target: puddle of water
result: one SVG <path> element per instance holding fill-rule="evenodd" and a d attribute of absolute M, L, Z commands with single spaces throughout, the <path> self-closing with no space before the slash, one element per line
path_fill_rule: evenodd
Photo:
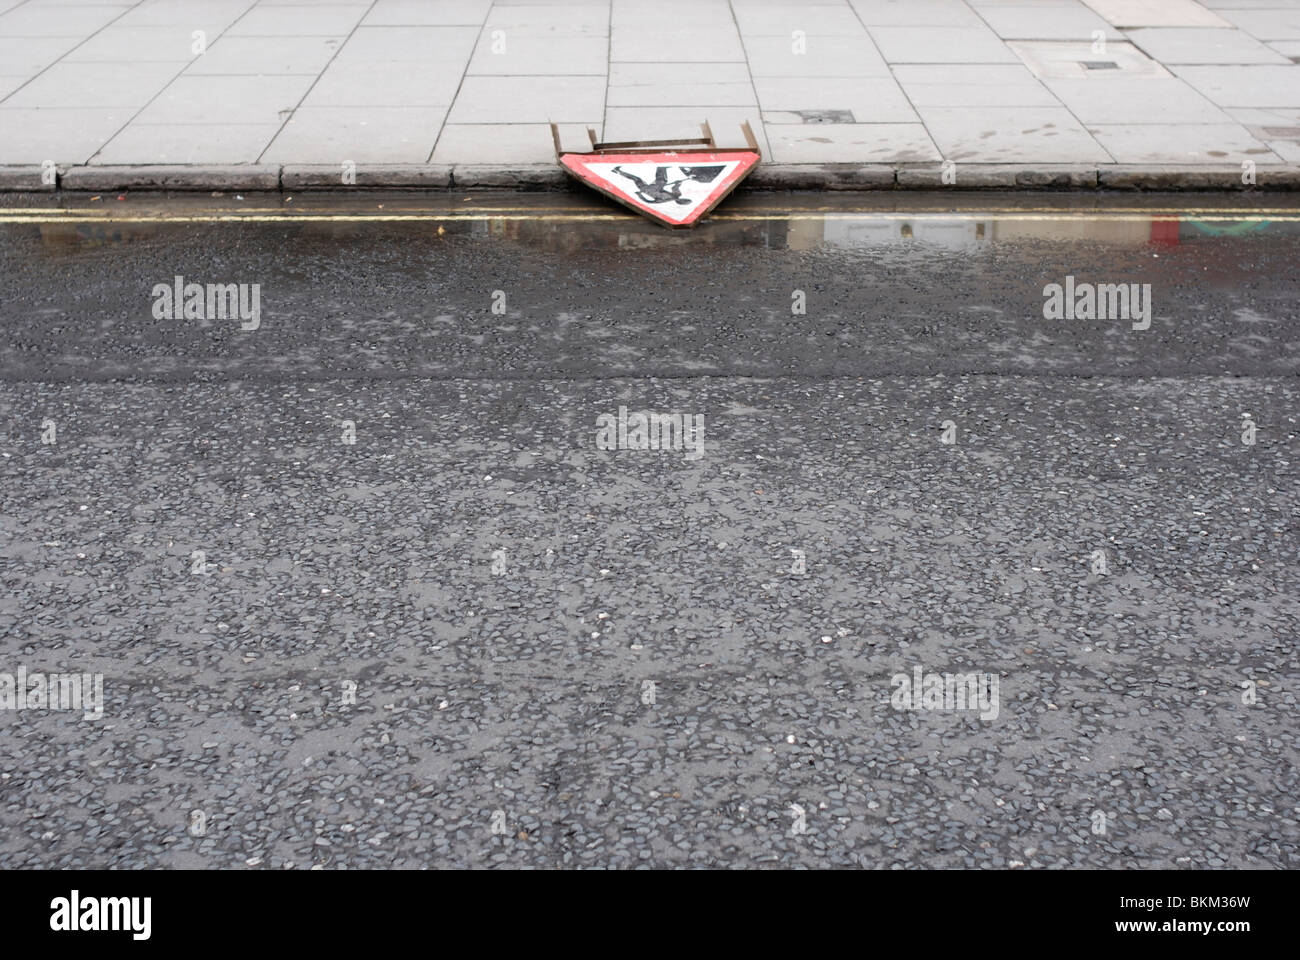
<path fill-rule="evenodd" d="M 49 248 L 125 243 L 199 225 L 288 229 L 296 236 L 344 239 L 371 234 L 379 227 L 397 228 L 400 236 L 505 238 L 550 251 L 692 245 L 740 245 L 792 250 L 845 249 L 908 246 L 970 251 L 993 244 L 1044 241 L 1088 242 L 1117 247 L 1170 246 L 1253 237 L 1300 237 L 1300 201 L 1273 194 L 1231 195 L 968 194 L 964 195 L 885 192 L 842 194 L 753 193 L 732 199 L 694 230 L 672 230 L 647 221 L 598 196 L 587 193 L 355 194 L 165 196 L 149 195 L 41 198 L 0 208 L 0 230 L 36 230 Z"/>

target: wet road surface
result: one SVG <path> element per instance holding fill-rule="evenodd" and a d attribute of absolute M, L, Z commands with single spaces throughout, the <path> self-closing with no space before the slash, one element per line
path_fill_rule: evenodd
<path fill-rule="evenodd" d="M 1274 197 L 1185 198 L 1005 197 L 740 197 L 695 232 L 669 232 L 591 197 L 470 194 L 430 199 L 381 196 L 6 198 L 0 209 L 0 402 L 6 433 L 0 489 L 0 671 L 102 673 L 104 712 L 0 709 L 0 866 L 547 866 L 1294 867 L 1297 863 L 1297 350 L 1300 326 L 1300 206 Z M 598 419 L 624 409 L 700 416 L 702 449 L 604 449 Z M 1150 317 L 1044 318 L 1045 286 L 1150 283 Z M 915 671 L 997 677 L 995 710 L 898 709 L 898 678 Z M 185 283 L 257 285 L 257 317 L 160 305 L 179 275 Z"/>

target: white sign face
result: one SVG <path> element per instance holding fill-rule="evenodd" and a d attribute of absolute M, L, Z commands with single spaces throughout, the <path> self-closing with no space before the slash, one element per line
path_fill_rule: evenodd
<path fill-rule="evenodd" d="M 681 165 L 654 162 L 638 163 L 588 163 L 583 166 L 616 192 L 642 207 L 652 207 L 656 215 L 679 222 L 684 220 L 716 191 L 718 187 L 739 165 L 739 161 L 701 161 L 695 164 L 685 160 Z"/>

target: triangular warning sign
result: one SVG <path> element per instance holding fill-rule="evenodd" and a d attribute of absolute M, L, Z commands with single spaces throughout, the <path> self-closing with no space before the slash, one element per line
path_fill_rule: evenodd
<path fill-rule="evenodd" d="M 694 139 L 600 143 L 594 130 L 588 129 L 592 152 L 572 153 L 561 150 L 559 130 L 555 122 L 550 125 L 558 161 L 569 174 L 611 198 L 652 219 L 672 227 L 692 227 L 713 208 L 761 161 L 761 151 L 747 120 L 740 127 L 749 148 L 719 149 L 708 122 L 700 124 L 704 137 Z M 684 148 L 687 143 L 701 147 Z"/>
<path fill-rule="evenodd" d="M 691 226 L 720 202 L 749 172 L 760 159 L 758 152 L 750 150 L 727 150 L 723 151 L 678 151 L 619 153 L 563 153 L 559 160 L 569 173 L 611 198 L 672 227 Z"/>

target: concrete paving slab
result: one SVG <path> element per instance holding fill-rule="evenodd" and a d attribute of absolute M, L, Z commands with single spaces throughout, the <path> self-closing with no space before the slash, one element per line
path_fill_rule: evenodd
<path fill-rule="evenodd" d="M 225 31 L 225 37 L 249 36 L 306 37 L 310 36 L 333 37 L 345 36 L 358 26 L 369 9 L 369 4 L 364 3 L 258 5 L 249 10 Z"/>
<path fill-rule="evenodd" d="M 889 77 L 889 68 L 874 43 L 866 35 L 849 37 L 810 37 L 802 47 L 795 47 L 788 38 L 760 36 L 745 37 L 744 50 L 747 55 L 751 75 L 756 78 L 775 77 Z"/>
<path fill-rule="evenodd" d="M 169 63 L 76 63 L 60 62 L 51 66 L 20 89 L 5 99 L 3 106 L 61 109 L 96 108 L 141 108 L 158 94 L 180 71 L 181 65 Z"/>
<path fill-rule="evenodd" d="M 1106 163 L 1113 159 L 1066 108 L 1024 107 L 987 108 L 977 111 L 953 107 L 919 107 L 918 111 L 944 158 L 958 162 L 1005 163 L 1034 161 L 1049 163 L 1090 162 Z"/>
<path fill-rule="evenodd" d="M 71 12 L 61 9 L 55 5 L 42 5 L 27 3 L 10 9 L 0 15 L 0 37 L 28 37 L 37 38 L 60 37 L 85 37 L 123 16 L 124 8 L 109 6 L 83 6 Z"/>
<path fill-rule="evenodd" d="M 1300 7 L 1292 5 L 1284 8 L 1263 9 L 1255 8 L 1222 10 L 1221 17 L 1257 39 L 1269 41 L 1284 40 L 1300 40 Z"/>
<path fill-rule="evenodd" d="M 1294 36 L 1297 4 L 1270 0 L 1094 0 L 662 0 L 655 4 L 616 0 L 110 0 L 0 0 L 0 117 L 26 125 L 7 137 L 0 162 L 185 165 L 241 159 L 331 168 L 345 149 L 354 163 L 415 172 L 431 159 L 472 167 L 475 178 L 533 188 L 543 181 L 532 172 L 512 179 L 509 166 L 551 162 L 550 119 L 582 129 L 595 125 L 612 140 L 692 134 L 705 117 L 729 129 L 745 117 L 755 124 L 769 170 L 786 163 L 806 173 L 770 180 L 816 187 L 815 175 L 842 187 L 876 183 L 863 169 L 909 169 L 894 186 L 921 186 L 936 167 L 934 150 L 950 161 L 955 148 L 971 185 L 981 164 L 1017 186 L 1087 183 L 1060 165 L 1117 169 L 1103 142 L 1125 158 L 1194 159 L 1210 168 L 1222 154 L 1261 148 L 1294 165 L 1300 110 L 1300 36 Z M 82 130 L 61 129 L 81 112 L 89 119 Z M 204 30 L 205 52 L 193 54 L 194 30 Z M 253 156 L 266 129 L 275 131 L 264 150 Z M 1287 181 L 1270 160 L 1273 182 Z"/>
<path fill-rule="evenodd" d="M 971 27 L 931 27 L 925 30 L 919 30 L 909 27 L 872 27 L 870 31 L 884 58 L 890 64 L 913 63 L 1015 63 L 1018 58 L 995 33 L 983 26 Z"/>
<path fill-rule="evenodd" d="M 1241 30 L 1194 28 L 1139 28 L 1125 32 L 1128 39 L 1154 59 L 1166 64 L 1286 64 L 1290 62 L 1285 56 Z"/>
<path fill-rule="evenodd" d="M 1224 164 L 1252 160 L 1259 164 L 1279 162 L 1280 158 L 1239 124 L 1146 124 L 1090 124 L 1087 129 L 1118 163 L 1153 164 Z"/>
<path fill-rule="evenodd" d="M 2 100 L 15 91 L 19 89 L 31 79 L 31 76 L 26 75 L 18 76 L 8 76 L 0 75 L 0 100 Z"/>
<path fill-rule="evenodd" d="M 203 30 L 208 41 L 215 39 L 253 6 L 252 0 L 174 0 L 166 3 L 140 3 L 132 6 L 118 18 L 113 21 L 113 25 L 122 27 L 175 26 L 188 27 L 191 31 Z"/>
<path fill-rule="evenodd" d="M 549 124 L 462 124 L 448 123 L 443 127 L 432 156 L 433 163 L 487 165 L 555 163 L 555 153 Z M 564 149 L 586 152 L 590 148 L 590 141 L 586 133 L 587 126 L 582 124 L 560 124 L 561 143 Z M 592 123 L 599 137 L 602 124 Z"/>
<path fill-rule="evenodd" d="M 742 62 L 746 59 L 745 50 L 733 22 L 716 26 L 701 26 L 685 33 L 680 26 L 657 24 L 649 27 L 615 25 L 611 27 L 609 54 L 611 62 L 714 62 L 733 61 Z"/>
<path fill-rule="evenodd" d="M 49 37 L 43 38 L 21 37 L 7 37 L 0 34 L 0 74 L 30 77 L 49 66 L 74 50 L 82 41 L 76 37 Z"/>
<path fill-rule="evenodd" d="M 312 84 L 312 77 L 194 77 L 183 75 L 177 78 L 135 118 L 135 122 L 155 127 L 166 124 L 283 124 Z"/>
<path fill-rule="evenodd" d="M 942 158 L 922 123 L 909 124 L 894 123 L 771 125 L 767 127 L 772 161 L 778 163 L 895 163 L 933 161 Z"/>
<path fill-rule="evenodd" d="M 187 68 L 187 73 L 193 75 L 243 75 L 252 76 L 297 75 L 317 76 L 322 72 L 338 51 L 345 37 L 236 37 L 222 36 L 208 47 L 206 52 Z"/>
<path fill-rule="evenodd" d="M 191 27 L 181 25 L 159 26 L 110 26 L 99 31 L 63 57 L 63 62 L 169 62 L 181 64 L 197 59 L 196 42 Z"/>
<path fill-rule="evenodd" d="M 183 75 L 178 77 L 138 114 L 134 121 L 150 125 L 158 133 L 158 126 L 168 124 L 273 124 L 278 127 L 286 121 L 312 85 L 312 76 L 199 76 Z"/>
<path fill-rule="evenodd" d="M 1278 108 L 1269 109 L 1255 108 L 1234 108 L 1228 107 L 1223 110 L 1236 121 L 1248 124 L 1260 124 L 1290 126 L 1300 126 L 1300 107 L 1294 109 Z"/>
<path fill-rule="evenodd" d="M 1179 78 L 1100 76 L 1090 79 L 1065 80 L 1049 79 L 1044 84 L 1085 124 L 1185 123 L 1192 126 L 1221 123 L 1228 119 L 1219 107 Z"/>
<path fill-rule="evenodd" d="M 735 18 L 742 36 L 775 36 L 790 39 L 798 31 L 807 36 L 847 36 L 865 33 L 863 23 L 851 7 L 845 4 L 810 3 L 806 5 L 775 4 L 742 6 L 735 8 Z"/>
<path fill-rule="evenodd" d="M 304 106 L 448 106 L 453 102 L 462 78 L 463 64 L 449 63 L 443 60 L 390 62 L 365 60 L 354 60 L 341 63 L 336 59 L 316 81 L 302 102 Z"/>
<path fill-rule="evenodd" d="M 1060 106 L 1059 101 L 1025 66 L 1017 64 L 973 65 L 944 64 L 938 65 L 905 64 L 894 67 L 894 74 L 912 104 L 919 106 L 1005 107 L 1010 106 Z"/>
<path fill-rule="evenodd" d="M 612 5 L 610 17 L 610 29 L 655 29 L 669 27 L 686 28 L 678 31 L 684 34 L 700 30 L 711 31 L 719 27 L 735 27 L 735 16 L 728 0 L 658 0 L 653 4 L 619 1 Z M 502 7 L 511 5 L 503 2 Z"/>
<path fill-rule="evenodd" d="M 179 164 L 202 165 L 247 164 L 255 163 L 280 130 L 280 124 L 205 124 L 201 123 L 154 125 L 134 122 L 116 135 L 93 156 L 92 162 L 98 164 Z"/>
<path fill-rule="evenodd" d="M 1290 165 L 1300 163 L 1300 109 L 1288 110 L 1235 109 L 1230 108 L 1224 111 L 1244 127 L 1250 134 L 1263 143 L 1279 157 Z"/>
<path fill-rule="evenodd" d="M 499 37 L 485 31 L 470 62 L 467 75 L 534 76 L 553 75 L 591 75 L 604 76 L 608 70 L 609 41 L 603 36 L 577 37 L 551 37 L 514 31 L 501 31 Z"/>
<path fill-rule="evenodd" d="M 260 159 L 265 163 L 306 163 L 333 156 L 338 162 L 371 163 L 385 162 L 418 163 L 428 161 L 446 112 L 443 107 L 302 107 L 297 110 Z"/>
<path fill-rule="evenodd" d="M 703 106 L 751 106 L 757 104 L 753 82 L 747 81 L 739 83 L 673 83 L 650 85 L 637 85 L 609 86 L 605 103 L 610 107 Z"/>
<path fill-rule="evenodd" d="M 466 77 L 448 117 L 450 123 L 525 123 L 558 122 L 596 123 L 603 115 L 606 80 L 602 77 L 569 77 Z"/>
<path fill-rule="evenodd" d="M 1095 39 L 1095 31 L 1101 31 L 1106 41 L 1122 39 L 1118 29 L 1081 3 L 1071 6 L 1044 6 L 1028 3 L 1021 5 L 996 5 L 981 9 L 981 17 L 998 36 L 1004 39 L 1021 39 L 1091 41 Z"/>
<path fill-rule="evenodd" d="M 791 122 L 787 120 L 767 121 L 767 113 L 811 112 L 819 110 L 848 111 L 856 123 L 914 123 L 919 121 L 911 102 L 898 83 L 893 78 L 845 78 L 837 80 L 829 92 L 825 80 L 807 78 L 761 77 L 754 80 L 753 85 L 765 114 L 765 122 Z"/>
<path fill-rule="evenodd" d="M 602 4 L 559 4 L 540 6 L 517 6 L 495 5 L 485 21 L 484 33 L 490 36 L 492 31 L 503 30 L 507 38 L 515 35 L 552 38 L 575 37 L 608 37 L 610 26 L 610 7 Z"/>
<path fill-rule="evenodd" d="M 1218 105 L 1225 107 L 1300 108 L 1300 65 L 1293 64 L 1289 66 L 1258 65 L 1248 66 L 1182 66 L 1173 68 L 1177 75 Z"/>
<path fill-rule="evenodd" d="M 428 62 L 443 59 L 452 62 L 467 63 L 479 35 L 479 26 L 367 26 L 363 25 L 356 28 L 338 53 L 338 62 L 371 61 L 393 62 L 404 61 Z"/>
<path fill-rule="evenodd" d="M 985 25 L 980 17 L 962 0 L 851 0 L 851 5 L 862 22 L 869 27 L 884 26 L 918 26 L 977 27 Z"/>
<path fill-rule="evenodd" d="M 651 87 L 684 83 L 717 84 L 749 83 L 751 79 L 748 65 L 743 62 L 666 63 L 661 62 L 610 63 L 609 88 L 628 86 Z"/>
<path fill-rule="evenodd" d="M 1295 140 L 1266 140 L 1264 144 L 1286 163 L 1300 165 L 1300 143 Z"/>
<path fill-rule="evenodd" d="M 1266 8 L 1275 9 L 1288 9 L 1294 6 L 1295 0 L 1201 0 L 1204 6 L 1215 11 L 1239 9 L 1262 9 Z"/>
<path fill-rule="evenodd" d="M 128 109 L 83 107 L 66 109 L 26 108 L 7 105 L 0 106 L 0 164 L 39 164 L 49 159 L 62 164 L 84 164 L 115 134 L 129 122 L 134 110 Z"/>
<path fill-rule="evenodd" d="M 1178 27 L 1228 27 L 1229 23 L 1194 0 L 1083 0 L 1095 11 L 1114 26 L 1123 27 L 1165 26 Z"/>
<path fill-rule="evenodd" d="M 492 6 L 491 0 L 400 0 L 377 0 L 362 21 L 362 26 L 468 26 L 481 27 Z"/>
<path fill-rule="evenodd" d="M 1081 79 L 1106 76 L 1149 77 L 1167 77 L 1171 75 L 1160 63 L 1150 58 L 1133 44 L 1127 42 L 1107 43 L 1099 49 L 1092 41 L 1008 41 L 1008 46 L 1035 75 L 1042 79 Z"/>

